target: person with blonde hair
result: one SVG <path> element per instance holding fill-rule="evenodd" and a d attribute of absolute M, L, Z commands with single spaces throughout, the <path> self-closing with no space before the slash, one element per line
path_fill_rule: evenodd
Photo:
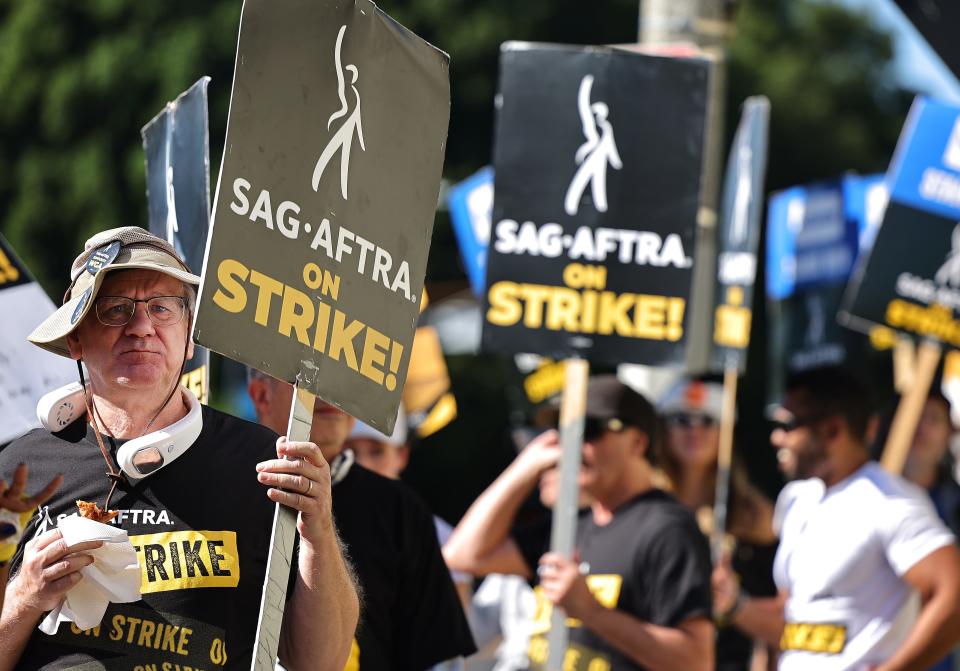
<path fill-rule="evenodd" d="M 658 460 L 658 485 L 670 492 L 684 505 L 696 515 L 702 531 L 708 536 L 713 535 L 715 495 L 717 487 L 722 397 L 722 385 L 711 381 L 680 379 L 661 399 L 658 405 L 665 427 L 663 448 Z M 722 554 L 714 560 L 736 574 L 743 590 L 752 596 L 773 596 L 772 565 L 777 542 L 772 530 L 773 504 L 750 482 L 743 464 L 735 460 L 729 474 L 728 514 Z M 735 602 L 724 610 L 715 610 L 715 619 L 719 628 L 717 640 L 717 671 L 738 671 L 750 668 L 755 646 L 747 635 L 728 624 L 739 604 Z M 763 667 L 762 657 L 770 657 L 771 650 L 757 655 L 756 665 Z"/>

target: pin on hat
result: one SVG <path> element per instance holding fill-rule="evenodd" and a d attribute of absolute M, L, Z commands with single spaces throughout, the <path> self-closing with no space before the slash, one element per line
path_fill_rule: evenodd
<path fill-rule="evenodd" d="M 718 422 L 721 420 L 723 400 L 723 389 L 721 384 L 706 381 L 681 379 L 669 389 L 660 400 L 658 404 L 658 411 L 665 416 L 686 413 L 699 414 L 707 416 Z"/>
<path fill-rule="evenodd" d="M 70 357 L 66 339 L 88 313 L 107 273 L 119 270 L 142 269 L 160 272 L 193 286 L 199 286 L 200 278 L 191 271 L 168 242 L 139 227 L 130 226 L 101 231 L 86 241 L 84 251 L 74 260 L 71 270 L 71 283 L 65 294 L 63 305 L 35 329 L 28 337 L 29 341 L 58 355 Z"/>

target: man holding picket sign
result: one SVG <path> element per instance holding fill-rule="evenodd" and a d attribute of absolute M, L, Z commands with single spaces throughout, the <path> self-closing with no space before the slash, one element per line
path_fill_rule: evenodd
<path fill-rule="evenodd" d="M 956 347 L 960 342 L 957 315 L 960 299 L 953 267 L 960 186 L 960 110 L 920 98 L 914 104 L 889 171 L 890 201 L 870 254 L 860 264 L 839 317 L 844 324 L 865 331 L 878 324 L 927 338 L 921 349 L 916 379 L 901 403 L 884 453 L 883 468 L 869 461 L 866 444 L 871 412 L 867 390 L 847 372 L 837 368 L 814 369 L 792 375 L 783 402 L 775 413 L 774 445 L 788 452 L 798 479 L 780 492 L 774 522 L 781 542 L 775 562 L 775 579 L 782 595 L 774 600 L 741 599 L 732 576 L 716 575 L 715 596 L 731 614 L 733 624 L 781 645 L 781 669 L 927 669 L 940 660 L 960 638 L 960 556 L 955 539 L 939 519 L 925 492 L 898 477 L 941 352 L 940 340 Z"/>
<path fill-rule="evenodd" d="M 358 612 L 357 596 L 341 552 L 332 521 L 329 468 L 316 444 L 279 439 L 271 432 L 203 406 L 179 383 L 182 369 L 193 348 L 189 336 L 198 281 L 168 243 L 135 226 L 105 231 L 92 237 L 74 263 L 64 305 L 34 330 L 29 339 L 40 347 L 85 364 L 89 379 L 82 389 L 65 389 L 52 428 L 37 429 L 0 452 L 0 473 L 11 473 L 15 465 L 29 460 L 38 483 L 63 472 L 63 483 L 24 534 L 13 562 L 16 575 L 10 583 L 0 625 L 0 668 L 56 666 L 127 661 L 201 668 L 249 668 L 275 501 L 296 509 L 301 540 L 298 566 L 279 650 L 281 660 L 291 668 L 340 670 L 347 655 Z M 66 608 L 67 623 L 45 621 L 41 632 L 37 626 L 45 612 L 61 608 L 64 598 L 90 600 L 82 581 L 97 581 L 96 574 L 83 575 L 103 541 L 68 544 L 57 525 L 77 510 L 78 499 L 98 504 L 105 512 L 118 511 L 115 523 L 139 552 L 142 575 L 139 602 L 111 604 L 90 629 L 82 630 Z"/>
<path fill-rule="evenodd" d="M 509 353 L 533 353 L 566 361 L 564 394 L 555 431 L 537 438 L 473 506 L 445 547 L 454 570 L 511 572 L 532 577 L 539 563 L 541 605 L 529 655 L 536 667 L 589 669 L 690 669 L 712 667 L 713 633 L 708 592 L 709 554 L 692 517 L 670 497 L 650 491 L 650 459 L 657 442 L 655 414 L 646 399 L 612 378 L 588 380 L 589 362 L 670 365 L 684 361 L 701 175 L 710 63 L 700 58 L 664 58 L 611 48 L 509 43 L 502 46 L 496 145 L 494 202 L 485 292 L 484 348 Z M 560 486 L 550 529 L 516 541 L 508 536 L 514 512 L 542 472 L 558 465 Z M 578 480 L 596 500 L 591 512 L 577 519 Z"/>
<path fill-rule="evenodd" d="M 482 575 L 501 572 L 538 580 L 537 605 L 529 654 L 535 669 L 544 667 L 552 609 L 562 608 L 572 629 L 563 668 L 648 669 L 652 671 L 713 669 L 714 635 L 710 606 L 710 561 L 707 544 L 691 514 L 669 495 L 652 487 L 651 455 L 657 450 L 658 420 L 650 402 L 611 375 L 591 377 L 588 387 L 582 463 L 577 481 L 593 502 L 577 519 L 577 554 L 572 558 L 548 551 L 549 525 L 512 529 L 520 507 L 545 473 L 557 469 L 561 455 L 558 432 L 551 430 L 534 439 L 470 508 L 443 549 L 451 569 Z"/>
<path fill-rule="evenodd" d="M 420 668 L 442 658 L 468 654 L 473 648 L 455 593 L 439 553 L 429 514 L 404 491 L 352 465 L 341 449 L 354 417 L 389 434 L 397 417 L 412 352 L 441 177 L 449 113 L 449 57 L 398 24 L 368 0 L 345 2 L 288 2 L 245 0 L 228 127 L 195 330 L 196 342 L 256 369 L 250 388 L 260 416 L 271 426 L 316 442 L 331 462 L 332 478 L 338 490 L 337 521 L 351 516 L 352 549 L 376 570 L 380 561 L 396 562 L 371 574 L 383 582 L 369 587 L 380 596 L 367 624 L 386 632 L 379 649 L 361 636 L 351 648 L 348 668 Z M 261 610 L 256 667 L 261 671 L 271 668 L 295 528 L 288 510 L 277 509 Z M 450 628 L 429 632 L 430 602 L 419 603 L 416 591 L 432 577 L 447 581 L 428 593 L 443 601 L 445 586 L 454 610 L 436 611 Z M 433 545 L 406 546 L 427 534 Z"/>

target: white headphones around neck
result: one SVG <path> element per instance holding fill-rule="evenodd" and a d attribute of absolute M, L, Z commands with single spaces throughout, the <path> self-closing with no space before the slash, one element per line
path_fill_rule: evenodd
<path fill-rule="evenodd" d="M 201 405 L 195 395 L 182 385 L 180 391 L 189 408 L 187 415 L 173 424 L 140 437 L 127 441 L 117 451 L 117 460 L 122 471 L 130 480 L 139 480 L 166 466 L 185 453 L 200 435 L 202 428 L 202 414 Z M 37 416 L 44 428 L 52 432 L 58 432 L 86 413 L 82 385 L 78 382 L 73 382 L 46 394 L 38 401 Z"/>

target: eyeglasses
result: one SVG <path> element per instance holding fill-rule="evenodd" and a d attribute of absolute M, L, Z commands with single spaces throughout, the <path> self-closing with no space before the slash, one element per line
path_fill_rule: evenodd
<path fill-rule="evenodd" d="M 694 428 L 711 428 L 716 425 L 716 420 L 711 416 L 705 414 L 693 413 L 676 413 L 665 417 L 666 424 L 672 428 L 683 428 L 687 429 Z"/>
<path fill-rule="evenodd" d="M 184 298 L 179 296 L 159 296 L 146 299 L 135 299 L 119 296 L 101 296 L 95 300 L 95 309 L 98 320 L 103 324 L 109 326 L 122 326 L 128 324 L 134 316 L 137 303 L 145 303 L 147 314 L 153 324 L 159 326 L 171 326 L 181 322 L 185 313 L 186 303 Z"/>

